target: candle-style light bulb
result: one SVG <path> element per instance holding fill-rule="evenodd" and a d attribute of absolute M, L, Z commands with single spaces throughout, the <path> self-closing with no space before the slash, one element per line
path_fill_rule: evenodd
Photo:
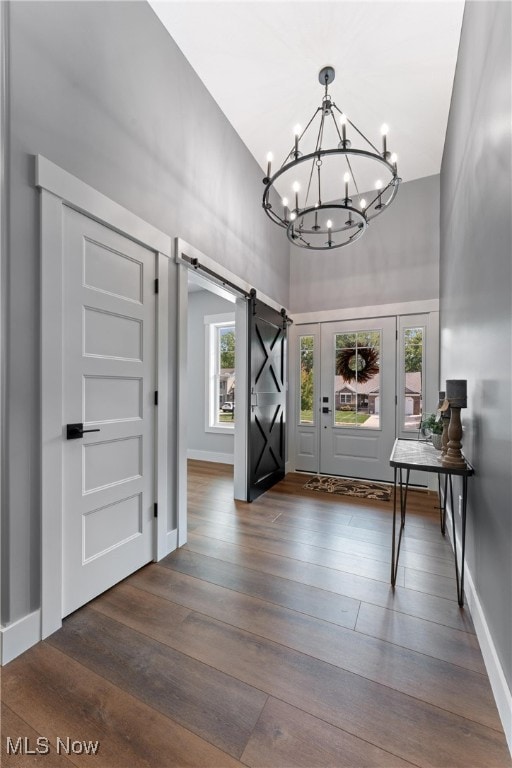
<path fill-rule="evenodd" d="M 332 228 L 332 222 L 331 220 L 327 220 L 327 228 L 330 229 Z"/>
<path fill-rule="evenodd" d="M 294 152 L 295 158 L 296 160 L 299 156 L 299 137 L 302 131 L 301 127 L 298 123 L 294 128 L 295 141 Z"/>
<path fill-rule="evenodd" d="M 390 158 L 391 162 L 394 166 L 396 172 L 396 169 L 398 157 L 396 153 L 392 153 Z"/>
<path fill-rule="evenodd" d="M 284 208 L 284 218 L 285 224 L 288 220 L 287 216 L 288 214 L 288 198 L 284 197 L 282 199 L 282 204 Z"/>
<path fill-rule="evenodd" d="M 345 191 L 345 204 L 347 204 L 349 197 L 348 191 L 348 187 L 350 179 L 350 175 L 347 171 L 344 175 Z"/>
<path fill-rule="evenodd" d="M 382 207 L 381 196 L 381 192 L 383 184 L 381 180 L 377 180 L 375 184 L 375 189 L 379 192 L 378 197 L 378 203 L 376 207 L 377 209 L 381 209 Z"/>
<path fill-rule="evenodd" d="M 389 127 L 385 122 L 381 127 L 382 143 L 383 141 L 382 147 L 383 145 L 383 154 L 384 158 L 386 158 L 387 152 L 387 135 L 389 131 Z"/>
<path fill-rule="evenodd" d="M 365 199 L 363 197 L 360 201 L 360 206 L 363 211 L 366 207 L 366 203 L 367 204 Z"/>
<path fill-rule="evenodd" d="M 295 208 L 297 212 L 299 209 L 298 197 L 298 193 L 300 190 L 300 183 L 296 180 L 293 184 L 292 188 L 295 193 Z"/>
<path fill-rule="evenodd" d="M 329 219 L 328 221 L 327 219 L 328 239 L 328 245 L 331 246 L 332 244 L 332 221 Z"/>
<path fill-rule="evenodd" d="M 271 164 L 273 160 L 273 156 L 272 152 L 268 152 L 267 157 L 267 178 L 270 178 L 271 174 Z"/>
<path fill-rule="evenodd" d="M 346 145 L 346 130 L 347 120 L 346 115 L 342 114 L 340 117 L 340 123 L 342 130 L 342 139 L 343 145 Z"/>
<path fill-rule="evenodd" d="M 291 212 L 290 215 L 290 220 L 293 221 L 297 218 L 295 217 L 297 217 L 295 212 Z"/>
<path fill-rule="evenodd" d="M 287 207 L 289 202 L 288 199 L 289 198 L 283 197 L 282 200 L 282 205 L 285 207 Z"/>

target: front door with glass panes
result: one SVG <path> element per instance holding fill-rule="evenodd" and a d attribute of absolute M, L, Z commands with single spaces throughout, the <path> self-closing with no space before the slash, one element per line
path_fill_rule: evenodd
<path fill-rule="evenodd" d="M 396 432 L 396 317 L 380 318 L 321 324 L 321 360 L 319 425 L 320 429 L 320 473 L 386 481 L 392 480 L 393 474 L 388 462 Z"/>

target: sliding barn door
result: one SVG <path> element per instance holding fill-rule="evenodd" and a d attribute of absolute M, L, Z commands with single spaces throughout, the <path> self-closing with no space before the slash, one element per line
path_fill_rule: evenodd
<path fill-rule="evenodd" d="M 249 416 L 248 449 L 249 466 L 247 500 L 252 501 L 284 477 L 285 473 L 286 388 L 286 338 L 287 320 L 285 316 L 252 296 L 249 308 L 248 339 L 249 363 Z"/>

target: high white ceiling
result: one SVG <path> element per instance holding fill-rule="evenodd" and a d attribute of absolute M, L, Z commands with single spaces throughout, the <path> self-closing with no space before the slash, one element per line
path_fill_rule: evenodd
<path fill-rule="evenodd" d="M 381 143 L 380 126 L 384 122 L 389 125 L 388 149 L 399 154 L 399 175 L 406 181 L 438 173 L 440 168 L 464 5 L 463 0 L 420 2 L 406 0 L 402 2 L 330 0 L 276 2 L 272 0 L 246 1 L 151 0 L 150 4 L 261 167 L 265 170 L 267 152 L 271 149 L 279 165 L 293 144 L 293 127 L 298 123 L 304 127 L 321 102 L 323 91 L 318 81 L 318 72 L 325 64 L 335 67 L 337 77 L 329 90 L 334 102 L 378 147 Z"/>

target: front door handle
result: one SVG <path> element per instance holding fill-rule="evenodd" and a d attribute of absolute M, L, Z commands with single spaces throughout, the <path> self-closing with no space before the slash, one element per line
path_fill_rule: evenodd
<path fill-rule="evenodd" d="M 83 437 L 84 433 L 94 432 L 98 432 L 101 430 L 99 428 L 93 429 L 83 429 L 83 423 L 73 423 L 71 424 L 67 424 L 66 435 L 68 440 L 74 439 L 78 439 Z"/>
<path fill-rule="evenodd" d="M 330 408 L 325 406 L 323 407 L 322 408 L 322 412 L 323 414 L 327 414 L 331 412 L 332 412 Z"/>

